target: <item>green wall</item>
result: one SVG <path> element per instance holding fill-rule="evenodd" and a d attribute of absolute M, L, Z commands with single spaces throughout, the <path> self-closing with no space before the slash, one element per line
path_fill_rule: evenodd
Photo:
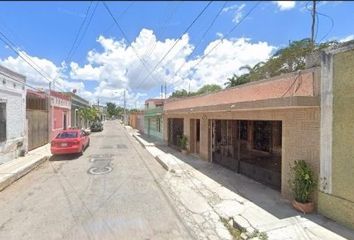
<path fill-rule="evenodd" d="M 158 139 L 156 140 L 163 140 L 163 119 L 161 115 L 159 116 L 145 116 L 144 119 L 144 130 L 145 134 L 151 136 L 149 137 L 154 137 Z M 157 126 L 158 128 L 157 122 L 159 118 L 160 122 L 160 130 L 159 132 Z M 149 126 L 149 121 L 150 123 L 150 129 Z"/>
<path fill-rule="evenodd" d="M 333 99 L 332 146 L 332 190 L 331 194 L 319 192 L 318 210 L 325 215 L 346 225 L 354 229 L 354 49 L 344 51 L 333 55 Z"/>

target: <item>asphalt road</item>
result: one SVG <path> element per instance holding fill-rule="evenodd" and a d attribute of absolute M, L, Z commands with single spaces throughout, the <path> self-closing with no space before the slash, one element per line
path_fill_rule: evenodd
<path fill-rule="evenodd" d="M 98 239 L 191 239 L 189 232 L 177 214 L 167 195 L 160 188 L 155 179 L 163 176 L 165 171 L 126 131 L 117 121 L 109 121 L 105 123 L 103 132 L 90 134 L 91 143 L 82 156 L 62 157 L 54 157 L 0 193 L 0 239 Z"/>

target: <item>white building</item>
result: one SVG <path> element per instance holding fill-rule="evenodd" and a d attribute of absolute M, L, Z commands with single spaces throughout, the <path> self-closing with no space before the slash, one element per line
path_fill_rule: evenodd
<path fill-rule="evenodd" d="M 25 76 L 16 73 L 0 65 L 0 164 L 13 159 L 24 153 L 26 150 L 26 145 L 25 141 L 26 137 L 26 101 Z"/>

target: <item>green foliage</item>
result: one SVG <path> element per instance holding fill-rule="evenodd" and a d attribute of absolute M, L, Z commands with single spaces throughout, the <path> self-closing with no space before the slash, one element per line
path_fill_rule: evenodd
<path fill-rule="evenodd" d="M 170 97 L 171 98 L 177 98 L 189 96 L 189 93 L 184 89 L 180 90 L 178 90 L 174 91 Z"/>
<path fill-rule="evenodd" d="M 178 138 L 178 142 L 177 142 L 179 147 L 184 150 L 188 149 L 187 148 L 188 139 L 187 136 L 184 135 Z"/>
<path fill-rule="evenodd" d="M 250 66 L 243 66 L 238 70 L 246 70 L 246 73 L 239 76 L 235 74 L 230 78 L 226 79 L 228 80 L 225 84 L 226 88 L 232 87 L 253 81 L 264 79 L 282 74 L 283 73 L 288 73 L 293 72 L 299 70 L 305 69 L 305 61 L 307 56 L 315 51 L 318 51 L 324 48 L 331 46 L 339 44 L 335 41 L 318 44 L 313 44 L 310 39 L 306 38 L 301 40 L 291 42 L 287 47 L 280 49 L 269 59 L 265 62 L 260 62 L 251 68 Z"/>
<path fill-rule="evenodd" d="M 316 185 L 316 181 L 315 181 L 313 172 L 309 166 L 308 166 L 304 160 L 299 160 L 294 162 L 296 163 L 291 167 L 291 171 L 292 175 L 290 180 L 289 183 L 294 195 L 296 201 L 300 202 L 301 203 L 307 203 L 310 201 L 311 195 L 314 190 Z"/>
<path fill-rule="evenodd" d="M 95 121 L 99 119 L 99 110 L 95 108 L 91 107 L 86 107 L 88 108 L 83 108 L 79 109 L 79 115 L 84 119 L 91 122 Z"/>
<path fill-rule="evenodd" d="M 118 106 L 116 106 L 116 104 L 109 102 L 105 105 L 107 105 L 107 112 L 109 116 L 109 117 L 123 115 L 121 114 L 125 111 L 124 110 L 122 107 Z"/>
<path fill-rule="evenodd" d="M 209 93 L 221 90 L 222 89 L 221 86 L 220 86 L 216 84 L 207 84 L 205 85 L 198 90 L 195 94 L 196 95 L 200 95 L 202 94 Z"/>
<path fill-rule="evenodd" d="M 170 97 L 171 98 L 176 98 L 192 96 L 200 95 L 213 92 L 218 91 L 222 89 L 222 87 L 216 84 L 206 84 L 195 92 L 192 92 L 188 93 L 185 89 L 179 90 L 174 91 Z"/>

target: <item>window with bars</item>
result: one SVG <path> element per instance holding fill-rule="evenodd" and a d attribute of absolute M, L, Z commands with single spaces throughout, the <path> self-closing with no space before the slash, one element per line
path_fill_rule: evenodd
<path fill-rule="evenodd" d="M 6 141 L 6 103 L 4 102 L 0 102 L 0 142 Z"/>

